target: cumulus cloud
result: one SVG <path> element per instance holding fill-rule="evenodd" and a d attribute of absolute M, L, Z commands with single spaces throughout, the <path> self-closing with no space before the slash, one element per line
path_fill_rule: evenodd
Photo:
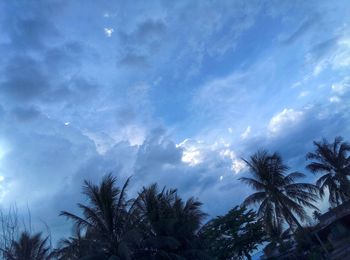
<path fill-rule="evenodd" d="M 285 108 L 283 111 L 279 113 L 272 117 L 270 121 L 268 126 L 268 130 L 273 134 L 279 133 L 281 131 L 287 126 L 290 127 L 295 125 L 299 122 L 300 122 L 302 115 L 303 117 L 303 112 L 301 111 L 296 111 L 292 109 Z"/>

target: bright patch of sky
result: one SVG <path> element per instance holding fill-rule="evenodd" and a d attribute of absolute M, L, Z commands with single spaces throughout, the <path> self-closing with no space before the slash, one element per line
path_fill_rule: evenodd
<path fill-rule="evenodd" d="M 15 202 L 19 207 L 29 205 L 34 216 L 43 216 L 57 236 L 67 233 L 69 225 L 57 215 L 60 210 L 75 210 L 75 203 L 81 200 L 80 189 L 83 179 L 99 180 L 104 173 L 113 172 L 122 180 L 133 174 L 132 195 L 144 185 L 154 182 L 178 189 L 184 197 L 195 196 L 204 202 L 204 208 L 209 214 L 218 215 L 240 203 L 251 191 L 236 179 L 247 173 L 243 160 L 260 148 L 280 152 L 293 169 L 305 171 L 305 153 L 312 149 L 312 141 L 323 137 L 331 139 L 340 134 L 350 140 L 350 30 L 349 1 L 202 1 L 74 1 L 18 1 L 0 2 L 0 51 L 2 55 L 0 63 L 0 154 L 1 204 L 7 206 Z M 315 177 L 308 173 L 311 182 Z"/>

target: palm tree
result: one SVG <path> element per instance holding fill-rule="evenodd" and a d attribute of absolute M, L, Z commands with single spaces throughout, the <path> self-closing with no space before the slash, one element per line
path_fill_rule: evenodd
<path fill-rule="evenodd" d="M 344 142 L 342 137 L 336 137 L 333 143 L 328 143 L 328 141 L 324 139 L 319 142 L 313 141 L 316 148 L 314 152 L 310 152 L 306 156 L 308 160 L 314 160 L 309 164 L 307 165 L 307 169 L 314 173 L 319 173 L 324 174 L 316 181 L 316 185 L 320 188 L 320 195 L 323 197 L 327 189 L 329 193 L 329 203 L 333 206 L 341 205 L 339 204 L 350 199 L 350 183 L 349 179 L 350 173 L 350 143 Z"/>
<path fill-rule="evenodd" d="M 70 238 L 62 239 L 59 243 L 59 247 L 55 250 L 54 254 L 57 259 L 62 260 L 73 260 L 80 259 L 87 255 L 92 255 L 99 250 L 94 248 L 94 244 L 89 242 L 94 238 L 89 236 L 89 233 L 85 234 L 80 227 L 75 227 L 74 234 Z"/>
<path fill-rule="evenodd" d="M 296 226 L 303 229 L 297 217 L 302 221 L 307 220 L 307 215 L 304 209 L 304 206 L 315 209 L 318 208 L 312 204 L 318 200 L 318 189 L 315 185 L 307 183 L 297 183 L 296 180 L 305 176 L 305 175 L 299 172 L 294 172 L 287 174 L 289 167 L 284 164 L 280 155 L 276 153 L 270 154 L 266 151 L 262 150 L 251 156 L 249 160 L 244 160 L 250 169 L 251 177 L 243 177 L 239 179 L 253 188 L 256 192 L 249 196 L 244 200 L 243 205 L 247 205 L 259 203 L 258 215 L 263 218 L 266 230 L 269 234 L 270 230 L 284 221 L 288 223 L 292 229 Z"/>
<path fill-rule="evenodd" d="M 89 236 L 89 243 L 94 244 L 93 248 L 100 248 L 95 254 L 107 257 L 114 256 L 123 259 L 131 259 L 133 253 L 131 246 L 138 238 L 136 228 L 138 221 L 138 216 L 134 200 L 127 200 L 126 195 L 126 190 L 129 183 L 129 178 L 125 183 L 121 189 L 116 186 L 116 178 L 110 174 L 104 177 L 100 185 L 95 185 L 87 181 L 84 182 L 83 193 L 88 197 L 89 205 L 78 204 L 79 208 L 83 210 L 83 217 L 64 211 L 60 214 L 74 221 L 77 226 L 85 229 L 86 234 L 92 234 Z"/>
<path fill-rule="evenodd" d="M 138 206 L 141 212 L 144 235 L 142 249 L 138 259 L 206 259 L 203 251 L 199 249 L 197 232 L 205 215 L 200 208 L 202 203 L 192 198 L 188 199 L 185 203 L 177 194 L 177 191 L 172 189 L 159 191 L 157 185 L 155 183 L 149 187 L 142 190 L 139 195 Z"/>
<path fill-rule="evenodd" d="M 48 237 L 42 240 L 41 233 L 37 233 L 31 236 L 28 232 L 23 232 L 19 237 L 18 241 L 13 241 L 11 246 L 3 251 L 4 255 L 4 259 L 9 260 L 44 260 L 51 259 L 52 256 L 50 252 L 50 246 L 47 245 Z"/>

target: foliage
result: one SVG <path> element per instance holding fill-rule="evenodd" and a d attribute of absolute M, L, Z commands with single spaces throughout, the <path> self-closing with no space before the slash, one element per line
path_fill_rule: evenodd
<path fill-rule="evenodd" d="M 122 187 L 118 187 L 116 178 L 109 174 L 97 185 L 85 180 L 82 192 L 88 199 L 86 204 L 78 204 L 81 215 L 65 211 L 60 213 L 74 223 L 73 235 L 60 241 L 58 248 L 52 252 L 47 238 L 42 238 L 41 233 L 32 235 L 27 232 L 19 233 L 18 219 L 16 211 L 10 211 L 8 215 L 0 214 L 1 229 L 0 236 L 0 247 L 5 260 L 43 260 L 47 259 L 72 260 L 125 260 L 132 259 L 139 260 L 224 259 L 251 259 L 250 255 L 262 242 L 269 242 L 264 249 L 265 255 L 274 257 L 274 252 L 281 253 L 286 252 L 295 247 L 292 257 L 315 259 L 321 257 L 324 253 L 316 237 L 312 236 L 313 227 L 304 227 L 298 222 L 308 220 L 305 208 L 314 209 L 313 217 L 318 220 L 320 213 L 314 203 L 329 190 L 331 207 L 350 199 L 350 155 L 350 145 L 338 137 L 332 144 L 324 140 L 320 142 L 314 142 L 316 149 L 314 153 L 308 153 L 307 158 L 313 161 L 306 167 L 313 172 L 323 174 L 315 184 L 297 182 L 306 175 L 299 172 L 288 173 L 289 167 L 284 164 L 280 155 L 276 153 L 271 154 L 266 151 L 258 151 L 245 161 L 250 170 L 250 175 L 239 179 L 253 188 L 255 192 L 246 198 L 241 206 L 236 206 L 226 214 L 210 220 L 202 227 L 202 223 L 206 216 L 201 209 L 202 203 L 192 197 L 184 201 L 178 194 L 176 189 L 161 189 L 155 184 L 143 188 L 135 198 L 128 199 L 127 190 L 130 180 L 126 180 Z M 247 210 L 245 206 L 258 204 L 257 211 Z M 290 228 L 284 230 L 286 223 Z"/>
<path fill-rule="evenodd" d="M 177 195 L 177 191 L 172 189 L 159 191 L 157 185 L 154 184 L 147 188 L 144 188 L 139 195 L 138 202 L 138 207 L 141 213 L 141 219 L 143 230 L 143 249 L 139 255 L 143 259 L 205 259 L 205 256 L 200 248 L 198 242 L 197 232 L 205 215 L 200 208 L 202 204 L 191 197 L 185 202 Z"/>
<path fill-rule="evenodd" d="M 269 243 L 265 246 L 264 251 L 266 255 L 271 255 L 274 251 L 278 249 L 279 252 L 284 252 L 286 248 L 287 249 L 290 248 L 291 244 L 290 237 L 291 239 L 291 229 L 289 228 L 285 230 L 283 230 L 283 226 L 282 225 L 279 225 L 270 227 L 268 234 L 267 235 L 267 236 Z"/>
<path fill-rule="evenodd" d="M 250 254 L 255 250 L 256 250 L 258 245 L 265 241 L 266 235 L 263 229 L 263 222 L 257 218 L 256 213 L 252 210 L 247 211 L 245 207 L 239 207 L 237 206 L 230 210 L 226 215 L 217 217 L 208 222 L 201 230 L 201 236 L 205 242 L 210 254 L 217 259 L 242 259 L 246 257 L 251 260 Z"/>
<path fill-rule="evenodd" d="M 74 221 L 78 228 L 83 228 L 85 233 L 90 235 L 86 236 L 87 242 L 93 245 L 89 248 L 96 248 L 94 254 L 103 255 L 107 257 L 114 256 L 124 259 L 131 259 L 132 255 L 132 244 L 136 242 L 138 238 L 137 227 L 138 215 L 135 206 L 135 200 L 128 200 L 126 197 L 126 190 L 129 183 L 129 179 L 126 181 L 121 189 L 116 186 L 116 179 L 110 174 L 104 177 L 100 185 L 95 185 L 85 180 L 83 192 L 89 200 L 89 205 L 78 204 L 79 208 L 83 211 L 83 217 L 64 211 L 60 214 Z M 65 243 L 69 245 L 75 245 L 74 240 L 72 240 L 73 243 Z"/>
<path fill-rule="evenodd" d="M 89 205 L 77 204 L 83 210 L 83 217 L 65 211 L 60 214 L 72 220 L 76 226 L 76 234 L 68 239 L 62 240 L 60 249 L 55 252 L 59 259 L 80 259 L 81 257 L 107 259 L 205 259 L 204 251 L 200 249 L 198 241 L 197 232 L 205 215 L 200 208 L 202 204 L 193 198 L 183 201 L 177 194 L 177 190 L 165 190 L 159 191 L 155 184 L 143 189 L 135 199 L 126 199 L 126 191 L 129 181 L 128 179 L 121 189 L 117 187 L 115 178 L 108 174 L 98 186 L 86 181 L 83 190 L 89 201 Z"/>
<path fill-rule="evenodd" d="M 18 240 L 19 241 L 13 241 L 11 247 L 4 249 L 4 258 L 8 260 L 42 260 L 51 259 L 52 255 L 50 252 L 50 248 L 47 244 L 48 238 L 43 239 L 41 236 L 41 233 L 39 233 L 32 235 L 26 232 L 23 232 Z"/>
<path fill-rule="evenodd" d="M 68 238 L 64 239 L 62 239 L 59 243 L 59 247 L 56 251 L 55 249 L 54 255 L 58 258 L 57 259 L 61 260 L 80 259 L 87 255 L 90 256 L 96 254 L 94 253 L 98 251 L 98 249 L 95 244 L 90 242 L 94 240 L 88 236 L 90 235 L 88 234 L 84 234 L 84 232 L 79 227 L 75 227 L 74 234 L 74 235 Z"/>
<path fill-rule="evenodd" d="M 280 155 L 276 153 L 270 154 L 266 151 L 262 150 L 251 156 L 249 160 L 245 160 L 250 170 L 251 176 L 239 178 L 241 181 L 247 184 L 257 191 L 244 200 L 243 205 L 259 204 L 258 215 L 263 218 L 266 231 L 269 232 L 270 229 L 279 225 L 284 221 L 288 223 L 292 228 L 296 225 L 302 227 L 294 215 L 298 216 L 302 222 L 308 218 L 304 207 L 318 209 L 314 204 L 318 198 L 318 189 L 315 185 L 307 183 L 299 183 L 295 180 L 306 176 L 299 172 L 294 172 L 287 174 L 289 167 L 284 164 Z"/>
<path fill-rule="evenodd" d="M 322 198 L 325 194 L 325 190 L 329 190 L 329 201 L 332 207 L 339 205 L 343 202 L 350 199 L 350 183 L 349 179 L 350 173 L 350 144 L 346 142 L 345 143 L 341 137 L 336 137 L 333 143 L 330 143 L 324 139 L 320 142 L 313 142 L 316 148 L 315 151 L 307 154 L 307 160 L 314 160 L 306 166 L 311 172 L 323 174 L 316 182 L 316 184 L 320 189 L 320 194 Z"/>

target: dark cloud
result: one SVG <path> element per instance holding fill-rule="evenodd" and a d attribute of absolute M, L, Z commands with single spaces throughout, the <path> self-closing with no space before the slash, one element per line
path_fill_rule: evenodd
<path fill-rule="evenodd" d="M 18 52 L 23 52 L 29 50 L 35 50 L 39 51 L 46 47 L 48 43 L 48 40 L 52 40 L 57 39 L 60 34 L 54 23 L 52 22 L 51 18 L 62 10 L 64 5 L 59 1 L 53 1 L 49 3 L 45 1 L 10 1 L 4 6 L 5 14 L 2 26 L 11 42 L 11 43 L 8 47 L 14 49 Z"/>
<path fill-rule="evenodd" d="M 141 45 L 146 44 L 152 41 L 158 40 L 163 37 L 163 36 L 166 32 L 166 26 L 164 22 L 160 20 L 156 20 L 148 19 L 144 21 L 140 23 L 139 23 L 136 29 L 130 33 L 126 33 L 122 31 L 120 32 L 120 36 L 126 43 L 130 43 L 141 44 Z"/>
<path fill-rule="evenodd" d="M 60 84 L 56 86 L 56 88 L 44 99 L 48 102 L 62 102 L 69 106 L 75 106 L 83 104 L 87 104 L 95 101 L 98 97 L 98 86 L 94 82 L 84 78 L 78 76 L 67 80 Z"/>
<path fill-rule="evenodd" d="M 48 37 L 59 36 L 58 31 L 53 24 L 44 19 L 40 17 L 23 19 L 20 18 L 14 21 L 13 22 L 10 27 L 10 31 L 11 45 L 19 50 L 34 49 L 40 50 L 46 46 L 45 42 Z"/>
<path fill-rule="evenodd" d="M 77 71 L 80 67 L 84 52 L 85 49 L 82 43 L 75 41 L 71 41 L 73 42 L 68 42 L 61 45 L 50 48 L 47 49 L 45 56 L 45 64 L 51 70 L 49 71 L 58 72 L 63 71 L 72 73 L 72 69 Z"/>
<path fill-rule="evenodd" d="M 27 121 L 32 120 L 38 117 L 41 113 L 38 109 L 32 106 L 28 107 L 17 107 L 12 110 L 12 113 L 16 119 L 23 122 Z"/>
<path fill-rule="evenodd" d="M 135 67 L 144 68 L 148 67 L 149 63 L 149 60 L 153 54 L 159 51 L 164 37 L 166 32 L 166 26 L 163 21 L 159 20 L 146 19 L 146 20 L 138 24 L 135 30 L 131 32 L 125 32 L 121 30 L 119 34 L 120 38 L 125 46 L 126 51 L 119 61 L 119 64 L 127 66 L 131 66 Z"/>
<path fill-rule="evenodd" d="M 165 136 L 163 135 L 165 134 L 163 129 L 155 129 L 148 137 L 140 147 L 137 156 L 136 167 L 138 168 L 134 169 L 138 172 L 141 172 L 141 174 L 146 175 L 143 171 L 149 172 L 149 169 L 156 171 L 160 170 L 162 166 L 167 165 L 178 166 L 181 162 L 182 154 L 182 150 L 176 147 L 175 143 Z"/>
<path fill-rule="evenodd" d="M 14 56 L 8 63 L 3 72 L 5 79 L 1 83 L 1 92 L 10 98 L 17 102 L 24 102 L 35 99 L 39 99 L 41 97 L 49 90 L 50 86 L 49 80 L 43 69 L 41 64 L 36 60 L 28 56 Z"/>
<path fill-rule="evenodd" d="M 129 53 L 127 53 L 124 57 L 119 60 L 119 64 L 125 66 L 130 66 L 135 67 L 144 68 L 148 66 L 148 60 L 147 56 L 143 55 L 135 54 L 131 52 Z"/>
<path fill-rule="evenodd" d="M 136 32 L 131 36 L 137 40 L 146 40 L 153 37 L 160 37 L 164 34 L 166 30 L 166 26 L 164 22 L 159 20 L 148 20 L 138 25 Z"/>

